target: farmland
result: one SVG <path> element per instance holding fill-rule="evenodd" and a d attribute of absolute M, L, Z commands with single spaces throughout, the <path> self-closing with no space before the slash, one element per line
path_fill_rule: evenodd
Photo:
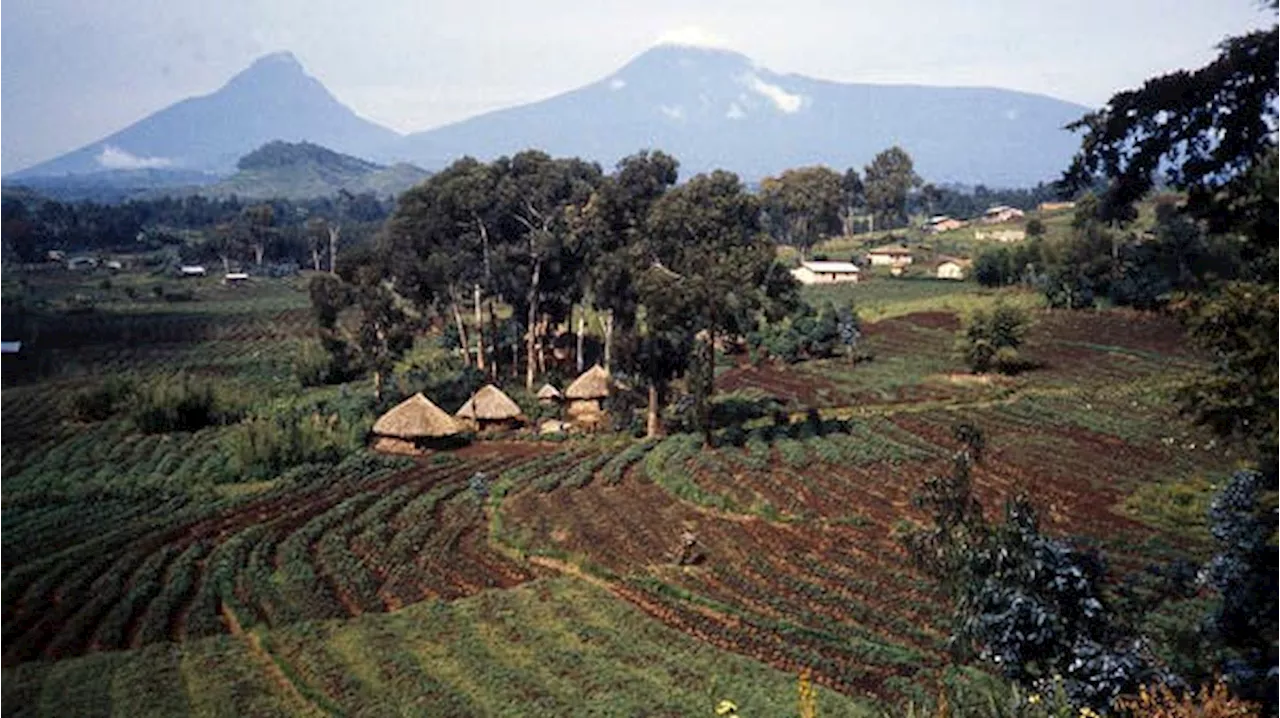
<path fill-rule="evenodd" d="M 1235 461 L 1173 410 L 1172 391 L 1202 364 L 1167 317 L 1125 311 L 1047 312 L 1026 294 L 983 292 L 966 283 L 873 280 L 864 285 L 809 292 L 809 302 L 853 297 L 863 311 L 867 362 L 824 359 L 786 366 L 729 355 L 715 381 L 723 397 L 772 398 L 787 411 L 748 422 L 736 439 L 723 430 L 714 449 L 687 433 L 649 440 L 607 434 L 561 441 L 481 440 L 461 450 L 408 460 L 355 452 L 335 463 L 307 465 L 250 481 L 229 471 L 225 443 L 235 426 L 212 426 L 192 432 L 143 433 L 123 415 L 88 422 L 73 415 L 68 397 L 110 373 L 128 373 L 142 383 L 178 371 L 218 380 L 251 405 L 275 401 L 351 402 L 369 383 L 300 390 L 290 371 L 293 356 L 314 331 L 301 283 L 267 281 L 249 289 L 196 284 L 196 301 L 172 302 L 102 290 L 94 313 L 59 315 L 64 296 L 95 289 L 52 283 L 38 288 L 28 320 L 40 324 L 41 357 L 4 390 L 4 712 L 14 715 L 82 715 L 110 706 L 119 714 L 267 715 L 370 712 L 449 715 L 559 713 L 694 715 L 729 697 L 758 715 L 792 710 L 795 675 L 807 670 L 820 687 L 823 714 L 854 715 L 929 697 L 947 669 L 948 607 L 930 580 L 909 567 L 895 534 L 922 516 L 910 501 L 921 479 L 947 471 L 955 448 L 951 426 L 962 419 L 984 430 L 989 449 L 974 474 L 977 492 L 990 513 L 1015 492 L 1031 492 L 1049 532 L 1081 536 L 1105 548 L 1121 572 L 1172 555 L 1204 556 L 1208 542 L 1202 525 L 1173 530 L 1161 488 L 1183 480 L 1205 489 L 1228 474 Z M 1035 319 L 1024 350 L 1036 368 L 1013 377 L 968 375 L 951 351 L 964 312 L 999 300 L 1031 307 Z M 682 566 L 672 561 L 685 531 L 696 535 L 698 560 Z"/>

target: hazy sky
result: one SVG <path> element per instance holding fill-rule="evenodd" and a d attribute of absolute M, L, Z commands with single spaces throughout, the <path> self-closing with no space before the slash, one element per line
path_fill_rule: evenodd
<path fill-rule="evenodd" d="M 1215 55 L 1213 46 L 1226 36 L 1272 23 L 1273 17 L 1252 0 L 997 0 L 985 2 L 950 0 L 790 0 L 770 3 L 757 0 L 650 0 L 622 3 L 601 0 L 493 1 L 293 0 L 5 0 L 0 16 L 0 143 L 4 173 L 90 143 L 184 97 L 211 92 L 261 54 L 288 49 L 341 100 L 362 115 L 403 132 L 426 129 L 487 110 L 543 98 L 604 77 L 665 35 L 712 38 L 773 70 L 843 81 L 993 86 L 1042 93 L 1092 106 L 1156 73 L 1202 65 Z"/>

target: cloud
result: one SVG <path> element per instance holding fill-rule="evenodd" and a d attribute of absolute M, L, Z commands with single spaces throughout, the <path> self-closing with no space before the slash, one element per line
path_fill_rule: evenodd
<path fill-rule="evenodd" d="M 696 26 L 684 26 L 662 33 L 657 40 L 657 44 L 690 46 L 697 47 L 727 49 L 729 45 L 727 39 Z"/>
<path fill-rule="evenodd" d="M 740 119 L 746 116 L 745 112 L 736 102 L 730 103 L 730 105 L 725 117 L 729 119 Z"/>
<path fill-rule="evenodd" d="M 797 112 L 801 107 L 805 98 L 798 94 L 789 93 L 779 86 L 768 83 L 755 74 L 748 74 L 743 81 L 749 88 L 771 100 L 778 109 L 785 113 L 791 114 Z"/>
<path fill-rule="evenodd" d="M 685 115 L 684 110 L 681 106 L 672 106 L 663 105 L 658 109 L 669 118 L 678 121 L 682 121 Z"/>
<path fill-rule="evenodd" d="M 102 152 L 96 158 L 97 162 L 106 169 L 112 169 L 131 170 L 164 168 L 172 165 L 172 160 L 162 157 L 143 157 L 132 154 L 126 150 L 109 145 L 104 145 Z"/>
<path fill-rule="evenodd" d="M 609 88 L 615 91 L 620 89 L 626 86 L 626 81 L 620 78 L 616 78 L 611 79 L 609 83 Z"/>

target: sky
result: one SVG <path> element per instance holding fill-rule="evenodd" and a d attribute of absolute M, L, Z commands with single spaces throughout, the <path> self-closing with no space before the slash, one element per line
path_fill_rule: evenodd
<path fill-rule="evenodd" d="M 494 109 L 541 99 L 603 78 L 661 39 L 722 46 L 741 52 L 771 70 L 838 81 L 998 87 L 1038 93 L 1097 107 L 1113 94 L 1156 74 L 1207 64 L 1222 38 L 1274 23 L 1274 13 L 1253 0 L 880 0 L 786 0 L 644 0 L 540 0 L 533 2 L 478 0 L 199 0 L 5 0 L 0 12 L 0 172 L 8 173 L 93 142 L 181 99 L 214 91 L 261 54 L 290 50 L 337 98 L 363 116 L 401 132 L 424 130 Z"/>

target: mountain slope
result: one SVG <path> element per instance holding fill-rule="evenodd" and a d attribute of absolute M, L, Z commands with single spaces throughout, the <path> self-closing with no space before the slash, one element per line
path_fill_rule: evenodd
<path fill-rule="evenodd" d="M 291 143 L 273 141 L 240 158 L 237 173 L 212 185 L 197 188 L 199 193 L 208 196 L 229 196 L 233 194 L 243 198 L 258 199 L 278 198 L 297 199 L 331 196 L 344 189 L 355 194 L 370 192 L 380 196 L 397 195 L 427 177 L 427 172 L 411 165 L 401 164 L 386 167 L 348 155 L 338 153 L 312 143 Z"/>
<path fill-rule="evenodd" d="M 865 165 L 879 151 L 898 143 L 914 157 L 918 173 L 932 181 L 1016 187 L 1057 178 L 1078 146 L 1078 138 L 1061 129 L 1089 108 L 1043 96 L 997 89 L 847 84 L 771 72 L 739 54 L 721 50 L 668 45 L 655 47 L 596 83 L 535 103 L 492 112 L 451 125 L 405 136 L 392 153 L 426 167 L 440 167 L 463 153 L 488 158 L 535 146 L 557 155 L 579 155 L 610 166 L 621 157 L 647 147 L 664 149 L 681 160 L 683 177 L 719 166 L 753 179 L 791 167 L 819 163 L 840 167 Z"/>
<path fill-rule="evenodd" d="M 137 169 L 228 172 L 234 168 L 237 158 L 270 140 L 308 140 L 342 152 L 366 155 L 398 139 L 399 134 L 362 118 L 336 100 L 320 82 L 308 74 L 290 53 L 276 53 L 259 59 L 213 94 L 183 100 L 99 141 L 12 175 L 16 177 Z"/>

